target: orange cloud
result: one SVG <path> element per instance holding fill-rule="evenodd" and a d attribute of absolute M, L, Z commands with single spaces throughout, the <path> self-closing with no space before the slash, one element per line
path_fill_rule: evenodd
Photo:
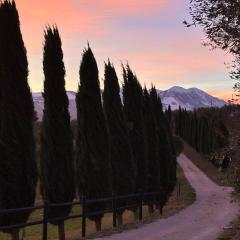
<path fill-rule="evenodd" d="M 57 24 L 64 39 L 69 39 L 75 34 L 85 37 L 86 40 L 90 38 L 99 37 L 110 32 L 114 31 L 114 26 L 111 25 L 113 20 L 117 18 L 117 16 L 132 15 L 140 14 L 138 15 L 151 14 L 153 10 L 154 12 L 167 6 L 167 0 L 153 0 L 149 1 L 141 0 L 134 0 L 130 1 L 124 0 L 87 0 L 89 1 L 81 0 L 51 0 L 47 1 L 29 0 L 16 0 L 17 8 L 18 8 L 21 20 L 21 24 L 27 46 L 30 50 L 32 52 L 40 51 L 42 39 L 43 39 L 43 29 L 46 24 Z M 108 22 L 105 18 L 111 18 Z"/>
<path fill-rule="evenodd" d="M 214 91 L 206 91 L 211 95 L 217 97 L 226 101 L 227 103 L 227 101 L 232 99 L 233 96 L 234 100 L 236 98 L 234 94 L 233 95 L 233 91 L 227 91 L 221 90 L 223 91 L 216 90 Z"/>
<path fill-rule="evenodd" d="M 68 0 L 50 0 L 46 1 L 32 0 L 15 0 L 20 15 L 21 27 L 25 43 L 28 51 L 30 67 L 30 81 L 34 89 L 39 89 L 42 84 L 42 65 L 41 60 L 42 56 L 43 34 L 44 28 L 48 23 L 49 25 L 56 24 L 59 28 L 63 43 L 63 48 L 66 58 L 71 59 L 71 64 L 75 59 L 74 66 L 79 64 L 82 49 L 87 40 L 91 42 L 95 43 L 96 39 L 100 39 L 104 36 L 112 36 L 116 30 L 117 31 L 114 20 L 120 17 L 137 15 L 141 16 L 146 15 L 151 15 L 153 12 L 164 9 L 170 1 L 162 0 L 152 0 L 148 1 L 142 0 L 133 0 L 129 1 L 125 0 Z M 71 80 L 71 86 L 73 86 L 73 79 L 69 79 L 66 85 L 69 85 L 69 81 Z M 72 65 L 66 61 L 66 65 L 72 67 Z M 67 76 L 74 75 L 71 71 Z M 75 76 L 75 83 L 78 80 Z"/>
<path fill-rule="evenodd" d="M 45 1 L 29 0 L 16 0 L 17 8 L 18 8 L 21 21 L 21 25 L 24 35 L 27 47 L 32 51 L 36 52 L 36 51 L 40 52 L 42 44 L 43 34 L 44 27 L 49 24 L 50 25 L 56 24 L 59 28 L 60 32 L 64 32 L 65 35 L 81 30 L 81 31 L 85 32 L 94 25 L 92 19 L 85 13 L 79 14 L 77 10 L 69 3 L 72 1 L 52 1 L 50 0 L 46 3 Z"/>
<path fill-rule="evenodd" d="M 41 60 L 42 56 L 43 31 L 46 24 L 57 24 L 61 34 L 63 45 L 65 65 L 67 70 L 66 85 L 68 89 L 77 90 L 78 70 L 82 49 L 85 44 L 89 40 L 99 64 L 100 74 L 101 78 L 103 75 L 103 61 L 110 57 L 115 63 L 120 76 L 120 61 L 127 59 L 141 81 L 149 86 L 153 82 L 159 89 L 167 88 L 173 85 L 192 85 L 200 81 L 198 87 L 206 83 L 205 74 L 210 84 L 212 75 L 216 82 L 216 75 L 222 75 L 227 71 L 224 67 L 223 63 L 225 58 L 222 54 L 215 52 L 211 53 L 200 45 L 201 36 L 195 34 L 190 30 L 186 30 L 181 24 L 183 16 L 178 11 L 183 5 L 181 1 L 175 0 L 57 0 L 41 1 L 37 0 L 15 0 L 20 14 L 21 26 L 25 43 L 28 51 L 30 67 L 30 82 L 34 91 L 41 90 L 43 77 Z M 229 94 L 231 90 L 231 84 L 229 84 L 229 93 L 224 93 L 223 89 L 215 93 L 220 96 Z M 201 84 L 201 73 L 205 83 Z M 174 15 L 179 13 L 179 17 Z"/>
<path fill-rule="evenodd" d="M 61 1 L 54 1 L 50 0 L 46 3 L 45 1 L 31 0 L 16 0 L 17 7 L 23 20 L 29 20 L 25 23 L 29 25 L 39 24 L 43 25 L 49 23 L 51 24 L 56 23 L 64 24 L 68 25 L 70 22 L 70 18 L 72 19 L 71 22 L 72 23 L 77 20 L 77 22 L 82 21 L 82 26 L 90 23 L 90 17 L 83 13 L 79 14 L 78 10 L 71 3 L 71 1 L 59 0 Z"/>

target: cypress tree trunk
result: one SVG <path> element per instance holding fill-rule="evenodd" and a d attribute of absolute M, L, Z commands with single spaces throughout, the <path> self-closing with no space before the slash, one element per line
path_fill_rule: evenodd
<path fill-rule="evenodd" d="M 29 207 L 34 206 L 36 185 L 37 179 L 37 170 L 35 158 L 35 147 L 33 131 L 34 117 L 33 101 L 30 89 L 28 83 L 28 65 L 25 46 L 22 38 L 18 13 L 14 2 L 6 1 L 0 2 L 0 85 L 1 83 L 0 95 L 0 151 L 0 209 L 5 209 Z M 12 225 L 25 223 L 29 216 L 28 212 L 13 214 L 1 214 L 0 219 L 0 226 L 7 225 Z M 12 234 L 13 239 L 19 238 L 18 229 L 6 231 Z"/>
<path fill-rule="evenodd" d="M 102 106 L 97 64 L 93 54 L 89 46 L 84 52 L 80 68 L 80 84 L 76 99 L 78 124 L 76 150 L 79 192 L 80 196 L 85 196 L 88 200 L 101 198 L 110 196 L 112 194 L 111 183 L 111 173 L 110 154 L 109 143 L 106 124 Z M 86 211 L 89 213 L 99 211 L 106 209 L 107 205 L 106 203 L 94 203 L 88 205 Z M 97 230 L 99 231 L 100 221 L 104 214 L 99 214 L 91 217 L 92 220 L 95 221 Z"/>
<path fill-rule="evenodd" d="M 153 214 L 154 212 L 154 205 L 152 204 L 148 204 L 148 210 L 149 214 Z"/>
<path fill-rule="evenodd" d="M 95 220 L 95 224 L 96 232 L 100 232 L 101 231 L 101 227 L 102 221 L 101 223 L 101 218 L 96 218 Z"/>
<path fill-rule="evenodd" d="M 121 213 L 117 213 L 117 225 L 119 226 L 123 225 L 123 214 Z"/>
<path fill-rule="evenodd" d="M 13 229 L 12 232 L 11 236 L 12 234 L 12 240 L 20 240 L 19 233 L 19 229 Z"/>
<path fill-rule="evenodd" d="M 60 222 L 62 223 L 58 224 L 58 230 L 59 236 L 59 240 L 65 240 L 65 231 L 64 222 Z"/>
<path fill-rule="evenodd" d="M 136 221 L 140 220 L 139 219 L 139 212 L 136 208 L 133 212 L 135 222 Z"/>
<path fill-rule="evenodd" d="M 45 79 L 44 82 L 44 112 L 41 133 L 41 150 L 40 154 L 41 162 L 41 171 L 42 191 L 44 199 L 51 203 L 63 203 L 73 201 L 75 194 L 73 148 L 72 133 L 70 123 L 70 117 L 68 109 L 68 99 L 65 88 L 65 69 L 63 61 L 63 55 L 60 36 L 57 28 L 47 28 L 45 32 L 44 54 L 43 61 L 43 67 Z M 49 218 L 67 217 L 71 210 L 71 206 L 67 206 L 65 207 L 51 207 L 48 214 Z M 59 231 L 59 237 L 61 240 L 65 239 L 64 228 L 64 221 L 50 223 L 58 225 Z"/>

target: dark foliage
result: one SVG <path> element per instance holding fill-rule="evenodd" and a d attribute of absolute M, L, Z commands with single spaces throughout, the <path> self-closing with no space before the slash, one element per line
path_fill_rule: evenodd
<path fill-rule="evenodd" d="M 178 136 L 173 136 L 173 140 L 176 152 L 177 157 L 178 156 L 183 152 L 184 148 L 184 143 L 182 139 Z"/>
<path fill-rule="evenodd" d="M 158 192 L 160 188 L 161 183 L 160 182 L 160 167 L 161 169 L 159 158 L 159 139 L 157 131 L 156 132 L 158 123 L 156 119 L 154 110 L 153 106 L 154 104 L 153 100 L 150 96 L 149 93 L 145 87 L 144 92 L 144 121 L 146 133 L 147 155 L 147 167 L 148 171 L 147 176 L 147 184 L 146 191 L 149 192 Z M 156 201 L 150 197 L 147 202 L 152 203 L 156 203 Z"/>
<path fill-rule="evenodd" d="M 158 96 L 155 88 L 153 87 L 150 91 L 150 96 L 152 100 L 155 117 L 157 121 L 157 129 L 156 129 L 158 136 L 158 144 L 159 142 L 158 149 L 159 153 L 160 173 L 160 186 L 163 193 L 160 199 L 160 205 L 161 209 L 164 206 L 173 190 L 176 183 L 176 155 L 172 136 L 169 124 L 163 112 L 161 100 Z"/>
<path fill-rule="evenodd" d="M 170 129 L 172 129 L 172 123 L 173 125 L 172 120 L 172 113 L 171 106 L 169 105 L 165 112 L 165 115 L 167 119 L 170 126 Z"/>
<path fill-rule="evenodd" d="M 61 46 L 61 40 L 58 30 L 55 26 L 54 28 L 47 28 L 45 32 L 43 63 L 44 77 L 45 75 L 44 86 L 44 91 L 43 95 L 44 99 L 44 112 L 41 133 L 41 149 L 40 153 L 41 165 L 41 178 L 43 199 L 51 203 L 56 203 L 71 202 L 75 195 L 73 148 L 72 134 L 70 122 L 70 118 L 68 108 L 68 99 L 65 88 L 65 69 L 63 59 L 63 54 Z M 49 208 L 49 218 L 65 217 L 70 213 L 71 207 Z"/>
<path fill-rule="evenodd" d="M 109 61 L 105 66 L 105 76 L 103 98 L 103 104 L 106 117 L 108 125 L 109 138 L 110 142 L 110 151 L 112 170 L 112 181 L 113 193 L 116 195 L 126 195 L 130 194 L 134 192 L 136 188 L 136 168 L 133 157 L 129 136 L 129 132 L 127 126 L 127 122 L 124 115 L 121 100 L 120 93 L 120 89 L 117 76 L 114 67 Z M 127 205 L 126 201 L 118 201 L 117 207 Z"/>
<path fill-rule="evenodd" d="M 212 109 L 202 109 L 196 110 L 192 112 L 181 109 L 176 113 L 175 120 L 176 130 L 176 134 L 181 137 L 193 147 L 198 151 L 205 154 L 209 154 L 218 150 L 228 145 L 228 136 L 229 134 L 227 129 L 224 124 L 223 118 L 221 114 L 221 109 L 210 108 Z"/>
<path fill-rule="evenodd" d="M 130 140 L 137 169 L 137 173 L 136 188 L 137 191 L 145 191 L 147 183 L 147 159 L 146 141 L 143 110 L 144 112 L 144 101 L 142 88 L 136 76 L 132 71 L 128 64 L 125 68 L 123 65 L 123 76 L 124 80 L 123 85 L 123 92 L 124 112 L 127 119 L 129 129 L 130 133 Z"/>
<path fill-rule="evenodd" d="M 0 3 L 0 82 L 1 86 L 0 95 L 0 182 L 0 209 L 7 209 L 33 206 L 35 198 L 35 193 L 37 178 L 37 172 L 35 158 L 35 146 L 33 132 L 34 113 L 32 95 L 28 83 L 28 65 L 26 51 L 21 33 L 18 13 L 14 2 L 4 1 Z M 8 225 L 20 223 L 24 223 L 28 220 L 29 213 L 0 215 L 0 225 Z"/>
<path fill-rule="evenodd" d="M 76 148 L 78 176 L 79 192 L 80 196 L 85 196 L 89 199 L 96 199 L 108 196 L 111 194 L 111 186 L 110 182 L 111 178 L 111 172 L 109 144 L 106 125 L 102 106 L 97 64 L 91 49 L 89 47 L 84 51 L 80 69 L 80 84 L 76 100 L 77 107 L 78 127 Z M 103 203 L 93 204 L 88 206 L 88 212 L 103 210 L 106 208 L 106 204 Z M 92 220 L 99 221 L 103 215 L 101 214 L 92 217 Z"/>

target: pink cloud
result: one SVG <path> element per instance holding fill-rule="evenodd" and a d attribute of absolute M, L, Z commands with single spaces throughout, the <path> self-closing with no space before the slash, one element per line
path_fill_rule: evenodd
<path fill-rule="evenodd" d="M 33 89 L 40 89 L 42 85 L 42 62 L 41 64 L 42 52 L 43 32 L 45 24 L 57 24 L 62 37 L 65 62 L 67 70 L 67 85 L 69 89 L 76 90 L 78 78 L 78 70 L 83 46 L 89 40 L 99 64 L 100 76 L 103 76 L 103 61 L 110 57 L 116 64 L 120 74 L 120 61 L 127 59 L 139 77 L 143 84 L 145 81 L 149 87 L 152 81 L 160 88 L 167 88 L 172 85 L 182 85 L 182 83 L 189 84 L 194 81 L 191 77 L 205 72 L 209 76 L 223 73 L 225 69 L 223 63 L 225 58 L 219 53 L 210 53 L 200 45 L 201 36 L 192 34 L 192 30 L 186 30 L 181 24 L 181 16 L 176 20 L 174 15 L 176 10 L 183 3 L 177 0 L 67 0 L 50 0 L 46 1 L 30 0 L 15 0 L 20 14 L 22 31 L 29 55 L 30 69 L 30 79 Z M 127 19 L 134 20 L 143 18 L 149 20 L 146 24 L 142 26 L 136 21 L 136 28 L 134 25 L 128 29 L 128 25 Z M 163 15 L 162 19 L 153 18 L 152 22 L 149 19 L 153 16 L 160 16 Z M 120 26 L 121 20 L 126 25 Z M 218 94 L 222 94 L 221 90 Z"/>
<path fill-rule="evenodd" d="M 232 99 L 232 97 L 233 91 L 215 90 L 213 91 L 206 91 L 211 95 L 217 97 L 226 101 L 227 103 L 227 101 Z M 234 96 L 233 96 L 234 98 L 236 97 Z"/>
<path fill-rule="evenodd" d="M 100 9 L 104 12 L 108 12 L 108 13 L 113 15 L 118 14 L 125 15 L 134 14 L 132 15 L 141 14 L 149 14 L 153 12 L 158 11 L 165 8 L 170 5 L 172 1 L 162 0 L 148 0 L 150 1 L 142 0 L 130 0 L 132 1 L 126 0 L 104 0 L 100 1 L 96 0 L 88 0 L 88 5 L 89 3 L 92 8 L 94 6 L 95 11 L 97 11 Z"/>
<path fill-rule="evenodd" d="M 92 39 L 97 36 L 100 37 L 114 31 L 114 26 L 111 25 L 113 20 L 118 16 L 131 15 L 140 14 L 138 15 L 150 14 L 154 11 L 161 9 L 167 6 L 167 0 L 153 0 L 149 1 L 141 0 L 134 0 L 130 1 L 124 0 L 87 0 L 89 1 L 81 0 L 51 0 L 47 1 L 29 0 L 16 0 L 17 8 L 18 8 L 21 20 L 21 24 L 27 46 L 30 52 L 36 52 L 41 50 L 43 35 L 43 29 L 46 24 L 57 24 L 64 38 L 68 39 L 71 38 L 76 37 L 76 35 L 85 36 L 86 40 L 90 38 Z M 110 20 L 106 20 L 106 18 L 111 18 Z"/>

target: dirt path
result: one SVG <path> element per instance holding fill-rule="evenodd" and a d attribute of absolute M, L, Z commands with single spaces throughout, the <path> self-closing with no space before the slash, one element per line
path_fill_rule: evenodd
<path fill-rule="evenodd" d="M 196 192 L 197 197 L 194 204 L 175 215 L 166 219 L 162 219 L 150 224 L 137 229 L 107 237 L 102 238 L 100 239 L 113 240 L 212 240 L 216 239 L 224 226 L 228 225 L 230 221 L 237 217 L 239 209 L 236 203 L 231 203 L 231 193 L 232 189 L 228 187 L 221 187 L 215 184 L 188 159 L 185 155 L 181 155 L 178 159 L 178 162 L 183 169 L 188 180 Z"/>

